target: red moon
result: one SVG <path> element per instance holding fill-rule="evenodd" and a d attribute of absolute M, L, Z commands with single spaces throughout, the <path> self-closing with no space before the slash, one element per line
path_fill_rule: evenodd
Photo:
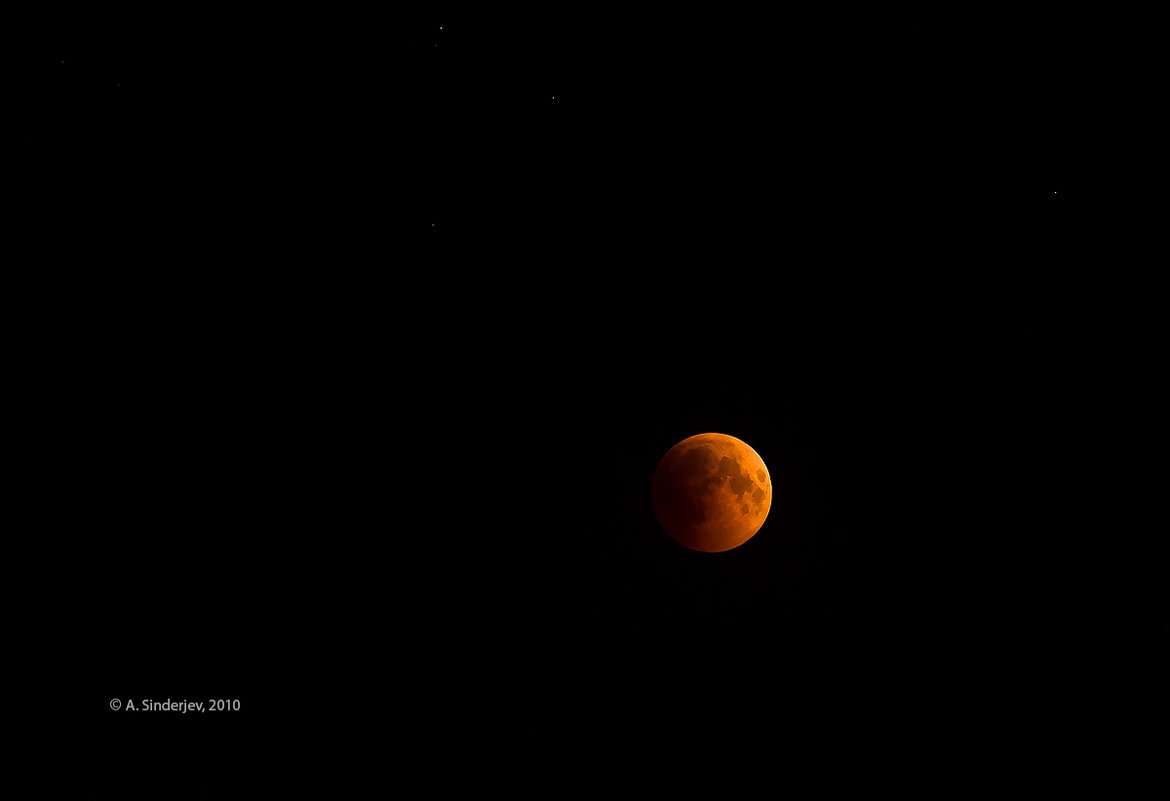
<path fill-rule="evenodd" d="M 770 510 L 772 491 L 770 476 L 761 457 L 746 443 L 732 436 L 715 433 L 703 433 L 684 439 L 669 450 L 658 465 L 652 480 L 652 503 L 657 518 L 670 536 L 685 547 L 704 552 L 723 552 L 739 546 L 754 536 L 763 524 Z"/>

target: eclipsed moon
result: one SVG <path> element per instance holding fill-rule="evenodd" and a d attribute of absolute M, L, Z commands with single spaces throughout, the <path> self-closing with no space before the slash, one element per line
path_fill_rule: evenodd
<path fill-rule="evenodd" d="M 770 476 L 763 461 L 754 449 L 736 437 L 715 433 L 703 433 L 684 439 L 669 450 L 658 465 L 652 480 L 652 504 L 658 520 L 671 537 L 686 547 L 702 552 L 721 552 L 737 547 L 753 537 L 763 524 L 770 510 L 772 491 Z"/>

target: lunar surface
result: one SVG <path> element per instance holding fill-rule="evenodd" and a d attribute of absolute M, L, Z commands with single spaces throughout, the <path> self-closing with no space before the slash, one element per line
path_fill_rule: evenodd
<path fill-rule="evenodd" d="M 763 524 L 770 510 L 772 491 L 770 477 L 761 457 L 746 443 L 732 436 L 715 433 L 703 433 L 684 439 L 667 452 L 656 469 L 652 482 L 652 502 L 657 518 L 670 536 L 682 545 L 698 551 L 719 552 L 735 548 L 753 537 Z"/>

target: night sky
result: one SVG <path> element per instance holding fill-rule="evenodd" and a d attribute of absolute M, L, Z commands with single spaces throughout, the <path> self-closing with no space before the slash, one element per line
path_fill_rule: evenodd
<path fill-rule="evenodd" d="M 1118 584 L 1128 552 L 1115 539 L 1132 464 L 1115 455 L 1149 386 L 1149 317 L 1123 310 L 1132 294 L 1111 192 L 1100 124 L 1133 100 L 1085 23 L 860 12 L 456 11 L 429 14 L 265 16 L 96 14 L 43 41 L 16 80 L 33 110 L 14 125 L 38 177 L 23 212 L 41 244 L 27 282 L 34 389 L 52 487 L 46 528 L 64 589 L 48 604 L 83 678 L 64 681 L 85 735 L 169 769 L 196 769 L 195 785 L 261 787 L 311 774 L 330 783 L 371 771 L 392 783 L 419 766 L 437 780 L 535 792 L 638 775 L 655 787 L 717 776 L 859 787 L 895 780 L 997 783 L 1002 772 L 1060 770 L 1115 698 L 1092 684 L 1124 627 L 1110 612 Z M 650 509 L 649 482 L 660 457 L 681 438 L 710 430 L 743 438 L 769 465 L 775 493 L 769 520 L 750 542 L 722 555 L 686 551 L 664 535 Z M 141 718 L 107 709 L 111 698 L 240 698 L 246 711 L 213 719 Z M 1164 660 L 1165 617 L 1144 630 Z"/>

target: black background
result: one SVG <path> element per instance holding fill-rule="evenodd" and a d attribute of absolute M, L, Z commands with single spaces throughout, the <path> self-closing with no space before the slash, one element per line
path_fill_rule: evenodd
<path fill-rule="evenodd" d="M 205 790 L 428 771 L 435 779 L 529 788 L 637 775 L 683 786 L 699 780 L 995 782 L 1018 770 L 1058 775 L 1126 705 L 1110 671 L 1157 669 L 1166 632 L 1153 584 L 1135 578 L 1129 497 L 1140 492 L 1132 420 L 1148 398 L 1150 325 L 1124 248 L 1144 211 L 1109 183 L 1128 152 L 1106 143 L 1137 91 L 1125 81 L 1140 54 L 1104 55 L 1112 36 L 1083 21 L 903 17 L 843 10 L 770 16 L 448 12 L 390 18 L 96 15 L 56 29 L 17 72 L 29 110 L 18 122 L 32 172 L 25 229 L 41 243 L 20 292 L 37 453 L 31 467 L 51 589 L 41 591 L 60 718 L 78 744 L 115 766 L 143 765 Z M 736 435 L 762 454 L 776 485 L 771 516 L 754 540 L 725 555 L 691 553 L 669 541 L 653 519 L 647 488 L 658 459 L 679 439 L 707 430 Z M 241 713 L 199 717 L 109 711 L 108 700 L 240 698 Z M 96 780 L 146 783 L 118 770 L 92 773 Z M 1113 657 L 1139 643 L 1144 659 Z"/>

